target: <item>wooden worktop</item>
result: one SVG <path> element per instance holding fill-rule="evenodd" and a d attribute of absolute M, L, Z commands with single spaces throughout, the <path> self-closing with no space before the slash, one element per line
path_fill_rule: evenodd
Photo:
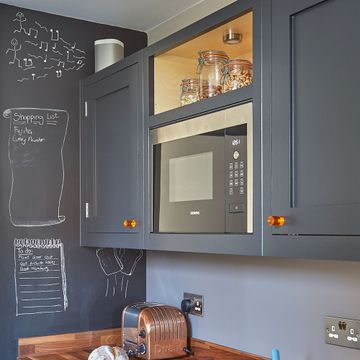
<path fill-rule="evenodd" d="M 113 346 L 121 344 L 121 329 L 111 329 L 88 332 L 76 333 L 19 339 L 19 355 L 18 360 L 87 360 L 92 350 L 102 345 L 109 345 Z M 268 358 L 262 357 L 212 343 L 196 339 L 191 339 L 191 348 L 195 355 L 180 358 L 182 359 L 203 360 L 268 360 Z"/>

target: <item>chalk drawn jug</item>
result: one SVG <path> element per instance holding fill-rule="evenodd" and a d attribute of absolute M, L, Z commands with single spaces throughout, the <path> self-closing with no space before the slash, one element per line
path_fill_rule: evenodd
<path fill-rule="evenodd" d="M 64 171 L 63 150 L 69 118 L 68 112 L 64 110 L 37 108 L 12 108 L 4 111 L 3 116 L 10 121 L 10 127 L 8 143 L 8 155 L 10 163 L 12 179 L 9 201 L 9 208 L 10 220 L 13 225 L 26 227 L 49 226 L 65 222 L 65 216 L 60 214 L 60 208 L 64 182 Z"/>

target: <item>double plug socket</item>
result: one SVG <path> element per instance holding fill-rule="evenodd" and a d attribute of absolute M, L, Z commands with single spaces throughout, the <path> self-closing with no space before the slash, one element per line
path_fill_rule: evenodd
<path fill-rule="evenodd" d="M 202 295 L 194 294 L 185 292 L 183 298 L 182 305 L 182 309 L 183 311 L 193 315 L 199 316 L 203 316 L 204 298 Z"/>
<path fill-rule="evenodd" d="M 336 317 L 326 316 L 325 319 L 325 343 L 341 346 L 348 347 L 356 349 L 360 349 L 360 320 L 349 319 Z"/>

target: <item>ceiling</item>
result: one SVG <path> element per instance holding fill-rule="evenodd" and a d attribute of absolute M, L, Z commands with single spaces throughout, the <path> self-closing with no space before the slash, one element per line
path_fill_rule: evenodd
<path fill-rule="evenodd" d="M 167 20 L 180 14 L 186 10 L 207 0 L 108 0 L 4 0 L 1 2 L 7 4 L 69 17 L 132 29 L 148 32 Z"/>

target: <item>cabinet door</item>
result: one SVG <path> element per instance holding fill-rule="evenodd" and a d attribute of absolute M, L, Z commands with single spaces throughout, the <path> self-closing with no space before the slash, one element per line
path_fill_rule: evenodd
<path fill-rule="evenodd" d="M 141 231 L 141 192 L 140 183 L 141 169 L 139 147 L 140 130 L 141 94 L 139 83 L 139 64 L 135 63 L 98 81 L 84 87 L 83 98 L 85 109 L 85 115 L 82 122 L 82 174 L 83 178 L 82 201 L 83 212 L 82 243 L 87 245 L 125 247 L 135 248 L 139 246 L 138 242 Z M 133 228 L 124 227 L 124 220 L 135 220 L 138 224 Z"/>
<path fill-rule="evenodd" d="M 360 73 L 360 43 L 357 38 L 360 33 L 360 2 L 356 0 L 327 0 L 323 1 L 305 0 L 290 1 L 286 0 L 273 0 L 272 15 L 272 64 L 271 159 L 271 214 L 285 216 L 285 226 L 272 228 L 272 234 L 313 235 L 360 235 L 360 106 L 359 95 Z"/>

